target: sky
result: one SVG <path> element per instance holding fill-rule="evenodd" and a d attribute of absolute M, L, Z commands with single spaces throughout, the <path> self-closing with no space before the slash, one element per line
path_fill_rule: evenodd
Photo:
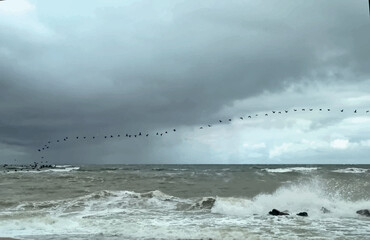
<path fill-rule="evenodd" d="M 365 112 L 370 109 L 370 22 L 367 0 L 349 0 L 326 1 L 282 0 L 179 1 L 175 0 L 145 1 L 92 0 L 87 3 L 83 1 L 7 0 L 0 3 L 0 163 L 26 163 L 38 161 L 43 157 L 52 163 L 87 164 L 286 164 L 370 164 L 370 113 Z M 126 138 L 125 133 L 134 135 L 140 133 L 150 133 L 149 137 Z M 155 136 L 155 132 L 164 133 L 163 137 Z M 45 144 L 49 149 L 38 152 Z M 272 110 L 284 112 L 272 114 Z"/>

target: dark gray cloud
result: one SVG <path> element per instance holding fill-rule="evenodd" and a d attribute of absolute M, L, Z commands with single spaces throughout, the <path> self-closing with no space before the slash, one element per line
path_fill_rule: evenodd
<path fill-rule="evenodd" d="M 0 142 L 23 147 L 27 153 L 49 139 L 63 138 L 63 136 L 101 134 L 115 132 L 125 133 L 196 125 L 215 120 L 221 110 L 237 101 L 257 96 L 265 92 L 278 93 L 296 83 L 315 81 L 326 84 L 329 80 L 352 84 L 368 79 L 370 74 L 369 23 L 365 3 L 342 1 L 327 3 L 316 1 L 271 1 L 262 3 L 242 1 L 221 2 L 195 1 L 162 1 L 157 6 L 150 2 L 142 1 L 127 4 L 114 1 L 102 4 L 93 2 L 85 9 L 83 5 L 70 9 L 67 1 L 58 8 L 52 8 L 44 1 L 30 1 L 36 6 L 32 15 L 19 18 L 1 16 L 5 21 L 0 26 L 0 110 L 2 117 L 0 124 Z M 130 158 L 142 159 L 154 153 L 158 147 L 157 143 L 150 142 L 139 146 L 127 144 L 122 149 Z M 98 144 L 99 151 L 91 151 L 91 158 L 103 158 L 111 145 Z M 84 152 L 79 144 L 65 149 L 77 160 Z M 20 27 L 24 21 L 29 21 L 27 29 Z M 63 149 L 59 148 L 54 157 L 61 155 Z"/>

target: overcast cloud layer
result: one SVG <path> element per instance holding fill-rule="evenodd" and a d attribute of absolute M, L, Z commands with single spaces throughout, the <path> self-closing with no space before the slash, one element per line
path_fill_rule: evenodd
<path fill-rule="evenodd" d="M 317 1 L 290 0 L 248 1 L 91 1 L 87 4 L 74 1 L 12 0 L 0 3 L 0 159 L 1 163 L 39 161 L 41 155 L 53 162 L 64 163 L 327 163 L 369 163 L 370 143 L 370 114 L 365 115 L 370 106 L 370 26 L 367 1 Z M 145 132 L 153 133 L 167 131 L 172 132 L 164 137 L 154 137 L 135 139 L 102 139 L 103 135 Z M 97 140 L 71 141 L 51 145 L 49 150 L 41 153 L 36 150 L 51 140 L 93 135 L 100 136 Z M 271 111 L 303 107 L 316 109 L 308 113 L 299 112 L 270 117 Z M 268 111 L 269 117 L 237 121 L 238 117 L 258 114 L 263 115 Z M 229 124 L 216 124 L 218 119 L 234 118 Z M 330 113 L 318 112 L 318 108 L 333 108 Z M 213 128 L 198 129 L 207 124 L 212 124 Z M 358 115 L 352 112 L 358 108 Z"/>

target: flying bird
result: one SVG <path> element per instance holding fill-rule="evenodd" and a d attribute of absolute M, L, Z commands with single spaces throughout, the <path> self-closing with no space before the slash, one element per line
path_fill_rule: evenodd
<path fill-rule="evenodd" d="M 241 120 L 243 120 L 243 117 L 240 117 Z"/>
<path fill-rule="evenodd" d="M 222 121 L 223 120 L 219 120 L 220 124 Z"/>
<path fill-rule="evenodd" d="M 357 113 L 357 110 L 354 110 L 354 113 Z"/>
<path fill-rule="evenodd" d="M 343 112 L 345 110 L 343 109 L 340 111 Z"/>
<path fill-rule="evenodd" d="M 203 129 L 203 127 L 200 127 L 200 129 Z"/>

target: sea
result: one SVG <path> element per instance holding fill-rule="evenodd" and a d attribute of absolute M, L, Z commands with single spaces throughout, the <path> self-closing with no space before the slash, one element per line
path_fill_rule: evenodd
<path fill-rule="evenodd" d="M 58 165 L 39 169 L 27 169 L 21 166 L 0 166 L 0 237 L 10 237 L 18 239 L 57 240 L 67 240 L 104 239 L 109 240 L 128 239 L 157 240 L 182 239 L 322 239 L 370 239 L 370 217 L 355 213 L 362 209 L 370 209 L 370 165 Z M 286 212 L 290 215 L 274 216 L 268 214 L 273 209 Z M 297 216 L 298 212 L 307 212 L 307 217 Z"/>

